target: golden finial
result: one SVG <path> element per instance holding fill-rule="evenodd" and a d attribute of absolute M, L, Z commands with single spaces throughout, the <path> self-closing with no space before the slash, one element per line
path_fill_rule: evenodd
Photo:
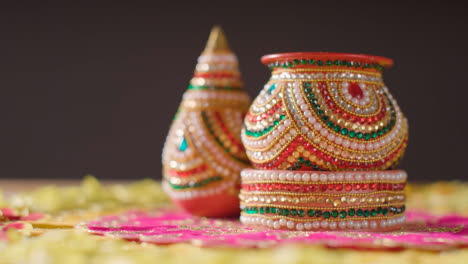
<path fill-rule="evenodd" d="M 230 49 L 224 33 L 222 29 L 219 25 L 215 25 L 212 29 L 204 51 L 204 53 L 208 52 L 225 51 L 230 51 Z"/>

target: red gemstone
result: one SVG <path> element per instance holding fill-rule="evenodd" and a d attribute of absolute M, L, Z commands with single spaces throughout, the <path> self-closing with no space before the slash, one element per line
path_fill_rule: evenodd
<path fill-rule="evenodd" d="M 375 189 L 376 187 L 376 183 L 372 183 L 369 185 L 370 189 Z"/>
<path fill-rule="evenodd" d="M 361 185 L 361 189 L 364 190 L 366 190 L 368 188 L 368 184 L 366 183 L 365 183 Z"/>
<path fill-rule="evenodd" d="M 336 191 L 341 191 L 343 189 L 343 185 L 341 184 L 337 184 L 336 187 Z"/>
<path fill-rule="evenodd" d="M 382 184 L 381 183 L 377 183 L 377 190 L 382 190 Z"/>
<path fill-rule="evenodd" d="M 320 190 L 323 192 L 327 190 L 327 185 L 325 184 L 321 184 L 320 186 Z"/>
<path fill-rule="evenodd" d="M 315 185 L 311 185 L 309 186 L 310 190 L 310 191 L 314 192 L 316 190 L 316 186 Z"/>
<path fill-rule="evenodd" d="M 359 185 L 361 184 L 355 184 L 354 188 L 356 189 L 354 190 L 359 190 L 361 186 Z"/>
<path fill-rule="evenodd" d="M 351 191 L 352 189 L 352 185 L 350 184 L 346 184 L 346 185 L 345 187 L 346 191 Z"/>
<path fill-rule="evenodd" d="M 266 188 L 270 191 L 272 191 L 274 186 L 270 184 L 268 184 L 268 188 Z"/>
<path fill-rule="evenodd" d="M 328 184 L 328 188 L 329 190 L 333 190 L 335 186 L 334 184 Z"/>
<path fill-rule="evenodd" d="M 355 82 L 351 82 L 348 87 L 348 91 L 350 95 L 354 98 L 358 98 L 359 99 L 363 98 L 363 91 L 360 86 L 356 83 Z"/>

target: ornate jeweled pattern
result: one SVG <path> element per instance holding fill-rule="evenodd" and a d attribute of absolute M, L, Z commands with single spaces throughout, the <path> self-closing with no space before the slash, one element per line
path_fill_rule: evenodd
<path fill-rule="evenodd" d="M 315 64 L 303 63 L 299 60 L 297 67 L 274 67 L 271 77 L 251 106 L 244 121 L 242 140 L 247 150 L 247 154 L 255 167 L 262 169 L 305 170 L 382 170 L 396 168 L 406 148 L 408 137 L 408 127 L 406 119 L 382 80 L 382 73 L 374 67 L 348 67 L 344 65 L 326 64 L 322 67 Z"/>
<path fill-rule="evenodd" d="M 199 58 L 194 75 L 187 90 L 183 96 L 183 100 L 175 117 L 165 144 L 163 152 L 163 172 L 164 178 L 163 187 L 170 196 L 181 203 L 195 201 L 194 199 L 211 199 L 213 203 L 223 203 L 224 199 L 219 198 L 225 194 L 235 205 L 239 188 L 240 171 L 250 165 L 246 155 L 245 149 L 241 142 L 240 134 L 242 126 L 242 122 L 250 102 L 248 95 L 242 90 L 243 85 L 241 80 L 236 57 L 229 49 L 221 29 L 215 28 L 211 35 L 206 48 Z M 239 209 L 227 204 L 223 211 L 213 206 L 213 211 L 197 212 L 198 206 L 191 204 L 181 204 L 184 208 L 196 214 L 207 216 L 220 216 L 236 214 Z"/>

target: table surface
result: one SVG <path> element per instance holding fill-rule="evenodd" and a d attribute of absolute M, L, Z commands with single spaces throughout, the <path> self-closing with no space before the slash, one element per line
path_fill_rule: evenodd
<path fill-rule="evenodd" d="M 7 193 L 32 190 L 38 187 L 44 186 L 51 185 L 62 187 L 67 186 L 76 186 L 80 184 L 82 180 L 76 179 L 0 179 L 0 189 Z M 133 180 L 99 180 L 103 185 L 120 184 L 127 184 L 135 181 Z"/>

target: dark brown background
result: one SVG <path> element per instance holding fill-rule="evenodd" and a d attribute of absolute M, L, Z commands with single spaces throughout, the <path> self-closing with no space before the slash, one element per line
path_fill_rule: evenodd
<path fill-rule="evenodd" d="M 162 146 L 170 123 L 194 69 L 197 57 L 202 50 L 212 25 L 218 23 L 223 26 L 233 49 L 237 52 L 248 92 L 254 98 L 270 74 L 259 61 L 260 56 L 268 53 L 294 51 L 328 51 L 375 54 L 394 58 L 396 66 L 384 74 L 387 83 L 410 122 L 410 144 L 402 167 L 407 169 L 412 180 L 468 179 L 465 171 L 467 152 L 467 77 L 468 52 L 466 8 L 462 4 L 404 3 L 383 4 L 379 1 L 305 2 L 297 5 L 287 1 L 251 2 L 242 6 L 234 2 L 160 4 L 156 2 L 140 3 L 130 2 L 122 5 L 108 3 L 100 6 L 50 6 L 33 2 L 13 7 L 2 6 L 0 10 L 0 121 L 0 178 L 78 178 L 90 172 L 100 178 L 160 178 Z"/>

